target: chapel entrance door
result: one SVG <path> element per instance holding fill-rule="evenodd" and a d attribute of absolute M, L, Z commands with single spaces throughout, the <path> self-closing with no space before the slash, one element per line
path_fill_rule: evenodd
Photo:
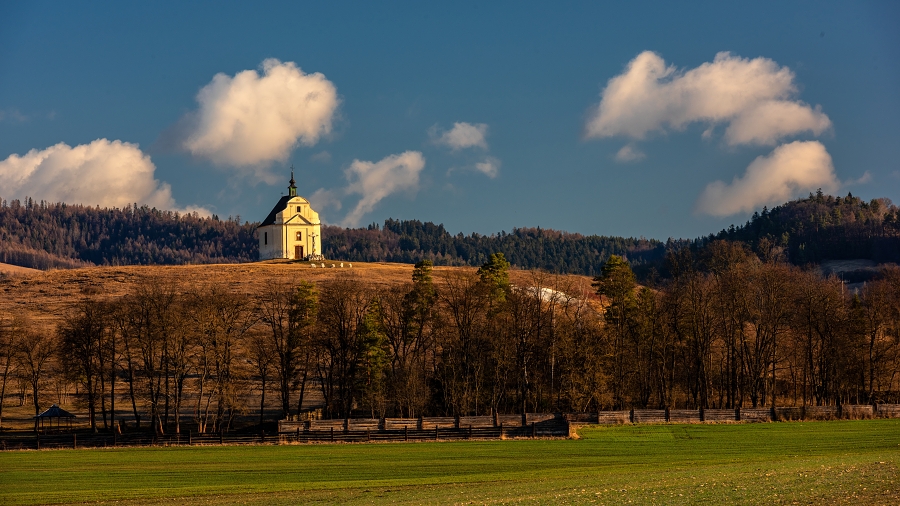
<path fill-rule="evenodd" d="M 303 246 L 299 245 L 298 245 L 296 246 L 295 247 L 295 259 L 299 260 L 303 258 Z"/>

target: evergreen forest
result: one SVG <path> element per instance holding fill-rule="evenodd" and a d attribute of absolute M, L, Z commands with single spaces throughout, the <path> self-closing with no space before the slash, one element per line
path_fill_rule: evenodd
<path fill-rule="evenodd" d="M 741 243 L 754 252 L 776 247 L 791 264 L 800 266 L 832 259 L 864 259 L 879 263 L 900 263 L 900 210 L 886 198 L 865 201 L 850 194 L 842 198 L 820 192 L 756 213 L 745 223 L 701 238 L 660 240 L 579 234 L 539 228 L 519 228 L 490 235 L 450 233 L 442 225 L 414 220 L 387 219 L 382 226 L 374 223 L 357 229 L 323 225 L 323 247 L 326 258 L 345 261 L 415 263 L 427 259 L 435 265 L 460 266 L 480 266 L 494 253 L 502 253 L 514 268 L 596 276 L 599 268 L 612 254 L 626 259 L 643 283 L 657 275 L 670 277 L 664 259 L 667 253 L 687 247 L 698 253 L 711 242 L 718 240 Z M 91 265 L 159 265 L 248 262 L 257 260 L 256 223 L 233 218 L 205 217 L 133 205 L 120 209 L 26 200 L 0 201 L 0 262 L 41 269 L 70 268 Z"/>

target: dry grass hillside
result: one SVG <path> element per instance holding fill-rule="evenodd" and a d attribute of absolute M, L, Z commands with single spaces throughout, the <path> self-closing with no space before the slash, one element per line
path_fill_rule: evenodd
<path fill-rule="evenodd" d="M 309 263 L 277 261 L 255 263 L 173 266 L 144 266 L 94 267 L 66 270 L 41 271 L 21 268 L 12 275 L 0 279 L 0 315 L 26 316 L 36 323 L 51 325 L 65 312 L 66 307 L 86 296 L 105 298 L 115 298 L 126 294 L 138 284 L 163 280 L 174 280 L 191 286 L 213 282 L 222 283 L 235 293 L 253 293 L 280 279 L 306 280 L 318 283 L 340 276 L 350 276 L 375 286 L 387 286 L 411 281 L 413 265 L 388 263 L 352 263 L 352 269 L 346 261 L 340 269 L 340 262 L 334 262 L 336 268 L 330 268 L 331 262 L 325 262 L 326 268 L 312 268 Z M 563 278 L 567 284 L 582 293 L 590 293 L 590 277 L 570 275 Z M 511 281 L 520 286 L 530 286 L 534 277 L 541 275 L 532 271 L 512 270 L 510 274 Z M 455 271 L 475 271 L 469 267 L 435 267 L 433 273 L 439 287 L 441 275 Z"/>
<path fill-rule="evenodd" d="M 39 270 L 0 262 L 0 274 L 5 275 L 10 275 L 31 274 L 40 272 Z"/>

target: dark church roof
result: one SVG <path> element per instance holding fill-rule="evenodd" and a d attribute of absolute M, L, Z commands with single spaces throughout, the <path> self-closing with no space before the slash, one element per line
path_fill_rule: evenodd
<path fill-rule="evenodd" d="M 282 196 L 278 202 L 262 223 L 258 227 L 266 226 L 275 224 L 276 216 L 287 208 L 288 203 L 293 197 L 289 196 Z"/>

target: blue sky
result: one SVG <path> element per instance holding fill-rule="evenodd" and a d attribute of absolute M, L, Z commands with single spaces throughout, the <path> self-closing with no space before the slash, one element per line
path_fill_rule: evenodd
<path fill-rule="evenodd" d="M 328 224 L 363 225 L 391 217 L 443 223 L 451 232 L 486 233 L 536 226 L 583 233 L 663 238 L 700 236 L 746 220 L 754 210 L 819 188 L 866 197 L 900 199 L 900 9 L 897 2 L 708 2 L 684 7 L 675 3 L 467 3 L 243 3 L 8 2 L 0 4 L 0 197 L 56 200 L 118 206 L 133 202 L 260 221 L 283 192 L 293 163 L 300 194 L 311 198 Z"/>

